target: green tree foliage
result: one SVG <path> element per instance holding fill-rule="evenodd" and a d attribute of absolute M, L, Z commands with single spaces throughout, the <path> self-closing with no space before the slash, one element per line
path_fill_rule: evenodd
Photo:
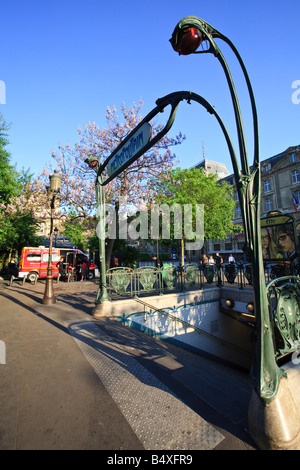
<path fill-rule="evenodd" d="M 161 204 L 167 204 L 172 205 L 175 203 L 182 205 L 187 204 L 192 204 L 193 208 L 197 204 L 204 204 L 204 240 L 210 239 L 214 240 L 221 239 L 225 239 L 228 233 L 233 233 L 240 230 L 240 227 L 234 226 L 232 223 L 234 216 L 235 203 L 233 199 L 232 188 L 224 182 L 217 182 L 217 175 L 208 174 L 204 174 L 203 169 L 184 169 L 178 168 L 168 172 L 163 182 L 156 183 L 156 188 L 157 194 L 154 202 Z"/>
<path fill-rule="evenodd" d="M 84 234 L 84 229 L 81 224 L 78 223 L 76 224 L 72 221 L 65 223 L 65 230 L 64 232 L 65 236 L 69 237 L 72 242 L 77 248 L 78 249 L 84 251 L 86 250 L 86 244 Z"/>
<path fill-rule="evenodd" d="M 10 126 L 6 124 L 2 115 L 0 115 L 0 253 L 6 255 L 14 251 L 20 252 L 24 245 L 34 244 L 38 243 L 38 239 L 34 236 L 38 223 L 33 217 L 30 211 L 21 210 L 21 204 L 14 204 L 13 211 L 10 202 L 13 199 L 18 202 L 18 196 L 26 191 L 32 177 L 29 172 L 23 169 L 19 172 L 16 167 L 11 162 L 11 156 L 7 149 L 8 141 L 8 131 Z"/>
<path fill-rule="evenodd" d="M 5 122 L 2 115 L 0 113 L 0 203 L 6 204 L 11 196 L 15 195 L 16 187 L 15 187 L 18 174 L 16 169 L 10 162 L 11 154 L 7 151 L 6 147 L 8 143 L 7 133 L 10 127 Z"/>
<path fill-rule="evenodd" d="M 64 223 L 64 232 L 65 236 L 69 237 L 72 242 L 73 243 L 74 243 L 79 250 L 86 251 L 87 245 L 86 237 L 85 235 L 86 227 L 85 227 L 82 219 L 76 218 L 74 212 L 73 214 L 74 218 L 72 218 L 72 211 L 70 214 L 70 220 Z"/>
<path fill-rule="evenodd" d="M 83 218 L 78 216 L 75 209 L 71 209 L 68 214 L 68 218 L 64 224 L 64 234 L 68 237 L 70 237 L 71 241 L 75 244 L 77 248 L 85 252 L 89 249 L 91 252 L 99 250 L 99 240 L 95 232 L 95 229 L 97 222 L 95 217 L 87 217 Z"/>

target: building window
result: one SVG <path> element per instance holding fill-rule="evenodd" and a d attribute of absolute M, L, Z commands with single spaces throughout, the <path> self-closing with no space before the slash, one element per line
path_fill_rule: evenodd
<path fill-rule="evenodd" d="M 300 203 L 300 190 L 298 190 L 294 192 L 294 194 L 298 202 L 299 205 Z"/>
<path fill-rule="evenodd" d="M 218 243 L 216 244 L 214 244 L 214 251 L 219 252 L 221 247 L 220 248 L 220 244 Z"/>
<path fill-rule="evenodd" d="M 293 154 L 290 154 L 290 161 L 291 163 L 295 163 L 296 161 L 296 157 L 295 153 L 291 153 Z"/>
<path fill-rule="evenodd" d="M 268 212 L 274 209 L 273 208 L 272 200 L 273 199 L 270 198 L 266 199 L 266 211 L 268 211 Z"/>
<path fill-rule="evenodd" d="M 264 172 L 269 172 L 271 169 L 271 164 L 269 163 L 267 164 L 266 164 L 264 168 Z"/>
<path fill-rule="evenodd" d="M 236 190 L 234 193 L 234 199 L 237 203 L 239 200 L 238 193 Z"/>
<path fill-rule="evenodd" d="M 235 210 L 236 214 L 236 218 L 240 218 L 241 216 L 241 210 L 240 206 L 236 206 L 236 212 Z"/>
<path fill-rule="evenodd" d="M 292 182 L 293 184 L 296 183 L 300 182 L 300 177 L 299 170 L 296 170 L 292 171 Z"/>
<path fill-rule="evenodd" d="M 271 190 L 271 184 L 270 180 L 266 180 L 264 183 L 264 189 L 265 193 L 270 192 Z"/>

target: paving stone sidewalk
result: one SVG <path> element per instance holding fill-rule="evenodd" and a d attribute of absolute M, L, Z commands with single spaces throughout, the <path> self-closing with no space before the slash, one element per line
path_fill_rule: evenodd
<path fill-rule="evenodd" d="M 246 374 L 145 335 L 109 319 L 96 320 L 91 315 L 97 288 L 95 281 L 55 284 L 56 305 L 46 306 L 41 303 L 45 284 L 41 281 L 34 285 L 27 283 L 23 286 L 17 280 L 10 288 L 7 281 L 0 281 L 0 339 L 5 345 L 5 364 L 0 364 L 0 450 L 115 450 L 139 451 L 160 449 L 181 450 L 211 450 L 216 449 L 251 450 L 256 448 L 247 432 L 247 410 L 250 393 L 249 379 Z"/>

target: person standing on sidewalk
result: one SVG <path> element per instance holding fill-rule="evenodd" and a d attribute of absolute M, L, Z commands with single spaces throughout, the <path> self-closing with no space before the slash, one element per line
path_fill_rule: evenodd
<path fill-rule="evenodd" d="M 88 269 L 89 271 L 88 265 L 86 257 L 83 262 L 81 267 L 82 275 L 81 281 L 87 280 L 88 278 Z"/>

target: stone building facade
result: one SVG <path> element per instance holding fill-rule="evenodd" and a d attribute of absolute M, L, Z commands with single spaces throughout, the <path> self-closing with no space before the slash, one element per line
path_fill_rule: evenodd
<path fill-rule="evenodd" d="M 289 214 L 294 217 L 297 226 L 298 236 L 300 235 L 300 145 L 288 148 L 284 151 L 261 162 L 261 217 L 266 216 L 268 212 L 278 210 Z M 208 242 L 207 251 L 211 253 L 221 252 L 224 258 L 232 252 L 237 260 L 243 258 L 244 237 L 242 233 L 228 236 L 227 240 L 212 241 Z M 234 223 L 242 225 L 242 221 L 238 195 L 236 188 L 234 175 L 229 175 L 221 179 L 233 187 L 236 204 Z"/>

